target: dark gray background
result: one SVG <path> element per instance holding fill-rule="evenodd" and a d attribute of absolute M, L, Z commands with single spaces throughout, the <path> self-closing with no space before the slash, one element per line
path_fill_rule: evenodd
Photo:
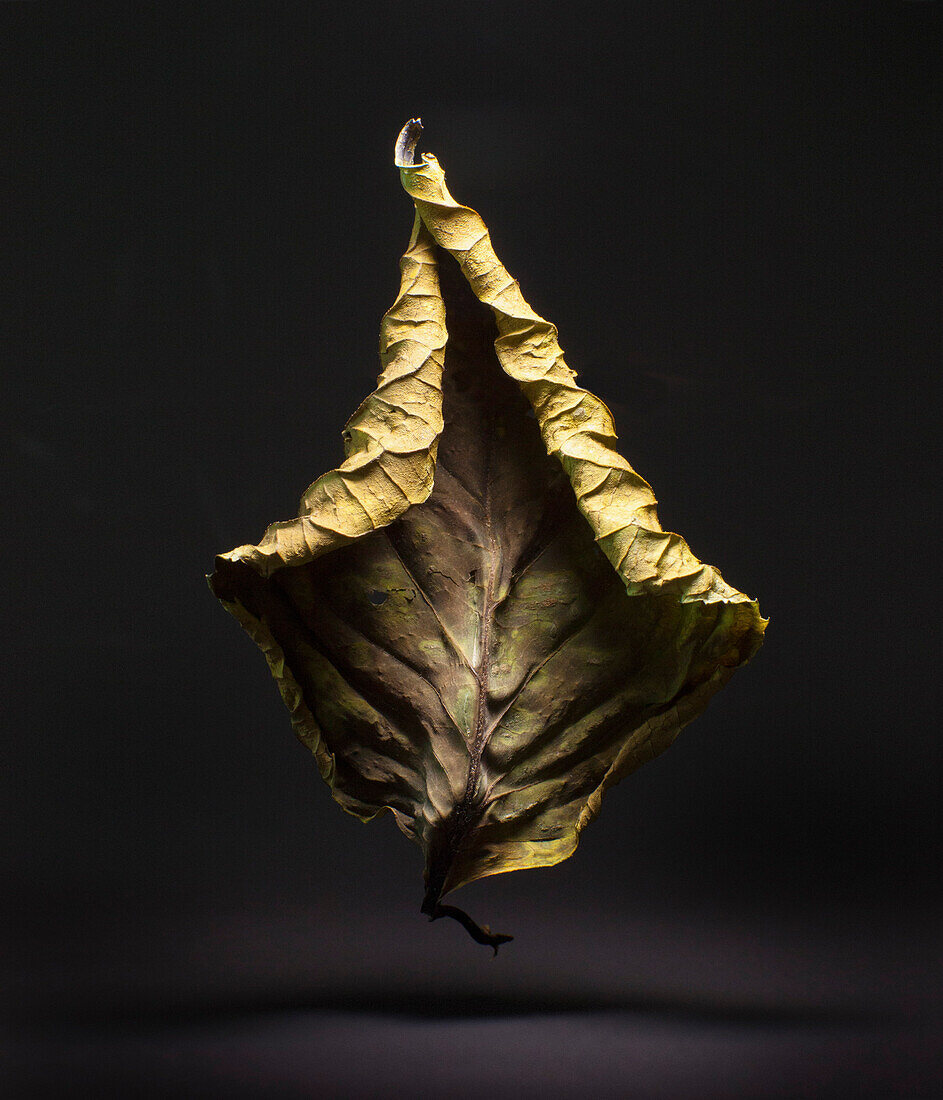
<path fill-rule="evenodd" d="M 940 797 L 936 273 L 939 5 L 927 2 L 872 5 L 640 4 L 621 9 L 484 3 L 452 5 L 253 7 L 98 14 L 5 4 L 6 159 L 15 179 L 6 219 L 5 289 L 17 315 L 4 335 L 7 529 L 5 800 L 14 821 L 5 857 L 11 1094 L 298 1096 L 927 1096 L 938 1073 Z M 481 211 L 501 257 L 535 308 L 558 325 L 569 362 L 614 411 L 624 453 L 656 489 L 662 520 L 771 616 L 766 645 L 669 752 L 613 791 L 574 859 L 552 869 L 485 880 L 456 896 L 477 918 L 517 936 L 494 963 L 456 924 L 421 919 L 421 856 L 386 819 L 365 827 L 336 808 L 291 729 L 260 655 L 205 588 L 213 557 L 292 514 L 302 489 L 340 458 L 342 423 L 374 384 L 378 321 L 393 296 L 413 214 L 390 159 L 400 125 L 418 113 L 456 197 Z"/>

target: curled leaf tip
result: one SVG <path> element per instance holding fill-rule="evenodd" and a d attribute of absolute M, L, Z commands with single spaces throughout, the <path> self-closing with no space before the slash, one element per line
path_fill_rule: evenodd
<path fill-rule="evenodd" d="M 408 121 L 401 130 L 395 145 L 395 166 L 400 167 L 411 167 L 416 165 L 415 149 L 423 128 L 420 118 L 415 118 Z"/>

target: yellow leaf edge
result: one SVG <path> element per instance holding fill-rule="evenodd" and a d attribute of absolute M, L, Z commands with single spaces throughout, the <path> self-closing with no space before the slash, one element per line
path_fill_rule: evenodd
<path fill-rule="evenodd" d="M 219 556 L 218 562 L 244 562 L 265 578 L 282 567 L 302 565 L 327 552 L 392 523 L 411 505 L 423 502 L 432 491 L 437 444 L 443 427 L 441 382 L 446 340 L 445 308 L 439 288 L 434 242 L 417 214 L 408 247 L 401 261 L 400 292 L 380 324 L 381 371 L 376 390 L 368 396 L 351 417 L 344 430 L 345 460 L 339 467 L 318 477 L 303 494 L 297 518 L 269 524 L 258 545 L 246 544 Z"/>
<path fill-rule="evenodd" d="M 304 494 L 297 518 L 270 524 L 258 545 L 245 544 L 217 558 L 217 573 L 207 578 L 211 589 L 262 650 L 288 710 L 297 736 L 314 753 L 321 775 L 333 790 L 334 760 L 270 630 L 237 601 L 225 598 L 215 581 L 225 563 L 243 561 L 264 578 L 283 567 L 300 565 L 389 524 L 432 492 L 437 444 L 443 427 L 441 380 L 447 334 L 435 254 L 438 245 L 455 258 L 474 293 L 493 313 L 499 334 L 494 346 L 501 368 L 518 383 L 533 409 L 548 453 L 558 458 L 572 484 L 579 509 L 630 595 L 673 587 L 681 604 L 725 604 L 717 629 L 731 642 L 714 674 L 677 703 L 636 730 L 589 798 L 572 832 L 548 844 L 509 844 L 493 867 L 480 869 L 474 877 L 560 863 L 575 852 L 581 830 L 598 815 L 604 791 L 660 753 L 705 707 L 710 697 L 760 648 L 768 621 L 761 616 L 756 601 L 728 585 L 717 570 L 697 559 L 681 536 L 660 528 L 652 489 L 617 450 L 613 417 L 603 401 L 577 384 L 560 348 L 556 327 L 533 311 L 494 252 L 486 225 L 476 212 L 452 199 L 436 157 L 426 152 L 418 165 L 399 166 L 403 186 L 415 203 L 416 215 L 409 244 L 401 262 L 401 289 L 380 325 L 381 372 L 376 389 L 357 409 L 345 428 L 345 462 L 318 478 Z M 365 822 L 376 817 L 343 807 Z M 450 882 L 447 893 L 474 879 Z"/>
<path fill-rule="evenodd" d="M 680 601 L 744 603 L 756 607 L 753 600 L 729 586 L 714 568 L 697 560 L 682 536 L 662 530 L 655 511 L 657 502 L 650 486 L 615 448 L 616 434 L 612 415 L 602 400 L 576 384 L 575 374 L 565 362 L 556 327 L 533 311 L 521 294 L 520 287 L 496 257 L 486 225 L 475 211 L 456 203 L 446 188 L 444 175 L 435 157 L 424 153 L 422 165 L 400 167 L 403 184 L 434 241 L 456 259 L 476 296 L 494 312 L 499 335 L 494 347 L 503 370 L 518 383 L 533 408 L 548 452 L 560 460 L 573 486 L 579 508 L 595 534 L 595 539 L 632 594 L 678 582 Z M 764 622 L 757 612 L 754 625 L 761 633 Z"/>

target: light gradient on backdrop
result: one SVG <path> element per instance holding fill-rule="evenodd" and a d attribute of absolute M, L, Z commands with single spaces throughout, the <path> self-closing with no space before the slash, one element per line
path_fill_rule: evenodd
<path fill-rule="evenodd" d="M 731 1001 L 754 1013 L 833 1013 L 829 1036 L 810 1022 L 801 1063 L 824 1096 L 871 1074 L 874 1095 L 920 1095 L 930 1062 L 916 1054 L 937 989 L 940 831 L 937 644 L 926 589 L 934 570 L 936 323 L 930 229 L 938 4 L 891 4 L 871 13 L 727 5 L 628 10 L 623 33 L 589 10 L 546 16 L 509 2 L 494 21 L 458 4 L 448 20 L 376 16 L 369 35 L 358 12 L 253 11 L 95 14 L 7 4 L 9 73 L 15 99 L 7 268 L 16 315 L 5 336 L 11 579 L 7 592 L 5 791 L 15 838 L 4 855 L 4 904 L 10 937 L 3 986 L 32 1028 L 13 1053 L 29 1072 L 147 1075 L 177 1050 L 182 1080 L 223 1080 L 236 1064 L 250 1091 L 315 1063 L 294 1011 L 312 1003 L 361 1027 L 372 988 L 398 1020 L 417 998 L 473 998 L 506 1016 L 501 1066 L 561 1062 L 516 1009 L 552 1015 L 579 999 L 581 1024 L 544 1032 L 590 1066 L 606 1031 L 585 1010 L 628 1013 L 611 1043 L 613 1074 L 647 1065 L 665 1082 L 658 1006 L 697 1031 L 691 1057 L 734 1095 L 797 1040 L 782 1033 L 754 1057 L 714 1028 Z M 761 602 L 775 627 L 762 654 L 672 749 L 613 791 L 576 857 L 557 867 L 475 885 L 459 896 L 518 937 L 494 964 L 458 929 L 426 924 L 417 912 L 418 853 L 386 821 L 364 826 L 336 811 L 249 643 L 218 610 L 202 579 L 217 552 L 292 514 L 307 481 L 339 460 L 341 426 L 376 379 L 376 324 L 392 299 L 410 208 L 388 159 L 402 120 L 420 114 L 457 195 L 474 197 L 501 257 L 541 314 L 554 318 L 569 362 L 613 411 L 622 451 L 657 491 L 661 520 Z M 441 1025 L 377 1024 L 377 1059 L 414 1064 L 420 1042 L 460 1055 L 492 1025 L 451 1018 Z M 240 1061 L 226 1007 L 272 1016 Z M 335 1030 L 336 1052 L 321 1042 L 325 1080 L 338 1081 L 347 1045 Z M 914 1018 L 911 1039 L 895 1030 L 901 1013 Z"/>

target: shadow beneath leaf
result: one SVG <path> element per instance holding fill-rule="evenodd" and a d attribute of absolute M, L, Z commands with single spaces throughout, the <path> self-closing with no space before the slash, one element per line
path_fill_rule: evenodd
<path fill-rule="evenodd" d="M 35 1010 L 23 1021 L 32 1027 L 107 1029 L 171 1028 L 246 1020 L 259 1017 L 318 1013 L 356 1015 L 420 1021 L 447 1020 L 488 1020 L 532 1016 L 615 1014 L 692 1024 L 791 1027 L 861 1026 L 912 1021 L 910 1015 L 858 1007 L 767 1003 L 639 993 L 616 996 L 559 992 L 483 993 L 400 986 L 370 989 L 339 989 L 209 997 L 184 1001 L 157 1001 Z"/>

